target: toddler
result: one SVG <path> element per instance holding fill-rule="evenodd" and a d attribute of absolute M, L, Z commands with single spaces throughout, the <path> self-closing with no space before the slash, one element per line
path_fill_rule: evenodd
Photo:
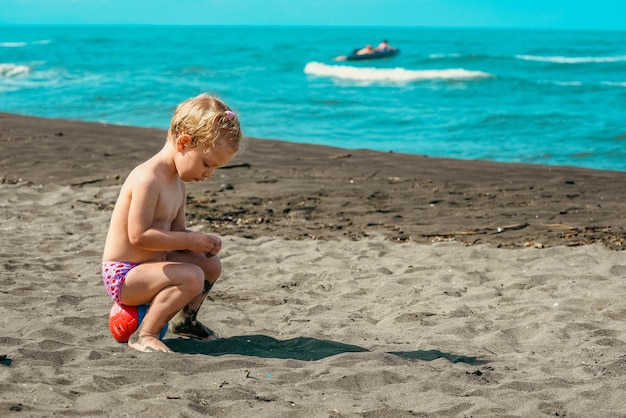
<path fill-rule="evenodd" d="M 133 306 L 150 303 L 150 307 L 137 331 L 129 339 L 129 346 L 141 352 L 159 351 L 172 352 L 159 338 L 160 331 L 169 321 L 169 330 L 174 333 L 199 339 L 210 340 L 217 338 L 216 334 L 197 320 L 197 313 L 211 288 L 222 272 L 218 254 L 223 244 L 218 236 L 186 230 L 185 222 L 186 182 L 210 179 L 216 169 L 226 164 L 237 152 L 243 137 L 239 119 L 224 102 L 208 95 L 203 94 L 182 102 L 174 112 L 163 148 L 155 155 L 132 170 L 123 185 L 113 211 L 103 253 L 102 274 L 106 289 L 113 300 L 121 304 Z"/>

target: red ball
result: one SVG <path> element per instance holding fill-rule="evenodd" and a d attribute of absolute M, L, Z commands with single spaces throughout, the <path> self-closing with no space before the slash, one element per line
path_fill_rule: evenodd
<path fill-rule="evenodd" d="M 109 314 L 109 324 L 110 332 L 117 341 L 121 343 L 127 343 L 130 337 L 139 327 L 150 306 L 149 304 L 145 304 L 137 306 L 130 306 L 114 303 Z M 167 332 L 168 328 L 167 322 L 160 332 L 159 338 L 163 338 Z"/>
<path fill-rule="evenodd" d="M 138 328 L 140 323 L 138 310 L 136 306 L 128 306 L 114 303 L 109 314 L 109 324 L 110 332 L 117 341 L 121 343 L 127 343 L 130 337 Z"/>

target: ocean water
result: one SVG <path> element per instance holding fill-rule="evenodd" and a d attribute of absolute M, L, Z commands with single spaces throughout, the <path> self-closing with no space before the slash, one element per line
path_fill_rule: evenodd
<path fill-rule="evenodd" d="M 17 26 L 0 28 L 0 111 L 27 115 L 167 129 L 173 108 L 181 101 L 205 91 L 219 96 L 239 112 L 246 135 L 297 142 L 457 158 L 572 166 L 626 171 L 626 32 L 552 31 L 473 29 L 289 27 Z M 367 43 L 376 44 L 385 38 L 402 52 L 393 58 L 358 62 L 333 60 Z"/>

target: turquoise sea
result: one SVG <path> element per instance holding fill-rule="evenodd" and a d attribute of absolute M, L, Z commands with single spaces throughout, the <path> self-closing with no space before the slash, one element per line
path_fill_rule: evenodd
<path fill-rule="evenodd" d="M 458 158 L 573 166 L 626 171 L 626 32 L 550 31 L 473 29 L 297 27 L 21 26 L 0 27 L 0 112 L 166 129 L 173 109 L 180 101 L 204 91 L 219 95 L 239 113 L 247 136 L 298 142 Z M 384 38 L 402 51 L 396 58 L 358 62 L 333 60 L 367 43 L 376 44 Z"/>

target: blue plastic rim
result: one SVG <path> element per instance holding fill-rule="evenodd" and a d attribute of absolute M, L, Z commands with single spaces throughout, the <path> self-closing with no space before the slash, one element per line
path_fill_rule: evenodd
<path fill-rule="evenodd" d="M 138 326 L 140 326 L 150 306 L 149 304 L 142 304 L 144 305 L 139 305 L 135 308 L 137 308 L 138 316 Z M 166 323 L 164 327 L 162 329 L 159 335 L 159 339 L 163 339 L 166 334 L 168 330 L 168 324 Z"/>

